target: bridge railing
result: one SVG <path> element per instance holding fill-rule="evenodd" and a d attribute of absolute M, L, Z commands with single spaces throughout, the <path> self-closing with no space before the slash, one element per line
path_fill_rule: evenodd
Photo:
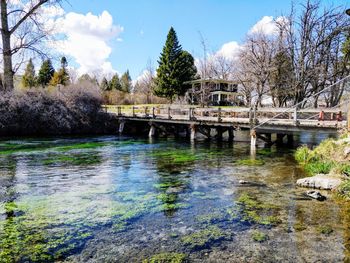
<path fill-rule="evenodd" d="M 255 111 L 251 108 L 237 107 L 214 107 L 202 108 L 183 105 L 159 105 L 155 106 L 143 105 L 135 105 L 127 106 L 110 105 L 104 106 L 104 110 L 110 113 L 113 113 L 121 117 L 156 119 L 161 119 L 191 121 L 223 122 L 228 123 L 241 123 L 255 125 L 255 126 L 266 122 L 266 125 L 272 124 L 299 125 L 325 125 L 331 126 L 335 125 L 346 120 L 346 114 L 339 108 L 305 109 L 301 110 L 281 108 L 261 108 Z"/>

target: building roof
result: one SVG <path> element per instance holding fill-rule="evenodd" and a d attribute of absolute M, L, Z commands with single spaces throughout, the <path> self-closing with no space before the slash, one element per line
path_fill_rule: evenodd
<path fill-rule="evenodd" d="M 183 83 L 186 84 L 194 84 L 210 82 L 213 83 L 218 83 L 233 84 L 237 84 L 237 82 L 236 81 L 220 79 L 208 78 L 204 79 L 199 79 L 191 81 L 187 81 Z"/>

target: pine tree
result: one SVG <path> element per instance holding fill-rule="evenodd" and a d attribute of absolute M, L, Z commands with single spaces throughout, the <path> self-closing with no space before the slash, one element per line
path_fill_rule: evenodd
<path fill-rule="evenodd" d="M 59 85 L 63 85 L 65 86 L 69 84 L 70 80 L 70 78 L 67 69 L 68 63 L 65 57 L 62 57 L 61 60 L 61 67 L 58 72 L 55 72 L 51 80 L 50 81 L 50 85 L 55 86 Z"/>
<path fill-rule="evenodd" d="M 106 78 L 104 77 L 101 82 L 100 87 L 101 90 L 105 91 L 110 90 L 109 84 Z"/>
<path fill-rule="evenodd" d="M 85 73 L 86 74 L 81 75 L 78 80 L 78 82 L 82 83 L 84 82 L 88 82 L 94 85 L 98 85 L 98 82 L 96 76 L 91 77 L 89 74 Z"/>
<path fill-rule="evenodd" d="M 192 55 L 188 52 L 184 50 L 181 53 L 180 59 L 181 63 L 180 72 L 180 78 L 182 82 L 182 84 L 179 90 L 176 94 L 177 95 L 181 95 L 181 96 L 185 95 L 186 91 L 191 88 L 191 84 L 185 84 L 183 83 L 187 81 L 194 80 L 196 77 L 197 73 L 197 69 L 194 63 L 194 59 Z"/>
<path fill-rule="evenodd" d="M 48 59 L 43 62 L 39 71 L 38 76 L 37 83 L 43 87 L 44 87 L 49 83 L 53 76 L 55 72 L 50 59 Z"/>
<path fill-rule="evenodd" d="M 122 89 L 119 77 L 117 73 L 115 73 L 109 83 L 109 90 L 122 90 Z"/>
<path fill-rule="evenodd" d="M 157 70 L 157 74 L 156 85 L 154 92 L 157 96 L 166 97 L 172 101 L 176 95 L 183 95 L 189 87 L 183 85 L 185 81 L 189 81 L 194 79 L 196 73 L 196 69 L 194 65 L 194 60 L 192 56 L 187 52 L 182 50 L 182 48 L 178 41 L 177 36 L 175 30 L 171 27 L 167 36 L 167 39 L 159 60 L 159 66 Z"/>
<path fill-rule="evenodd" d="M 32 59 L 30 59 L 27 65 L 23 76 L 21 82 L 23 87 L 28 88 L 33 87 L 36 85 L 35 72 L 34 63 L 33 65 Z"/>
<path fill-rule="evenodd" d="M 132 80 L 129 73 L 129 70 L 127 70 L 122 76 L 120 80 L 121 88 L 122 91 L 127 92 L 131 92 L 132 88 L 132 84 L 131 82 Z"/>
<path fill-rule="evenodd" d="M 342 52 L 344 56 L 343 58 L 346 65 L 350 65 L 350 33 L 346 38 L 342 46 Z"/>
<path fill-rule="evenodd" d="M 292 86 L 291 86 L 293 75 L 292 76 L 293 71 L 293 67 L 291 58 L 290 58 L 285 50 L 281 50 L 275 54 L 272 60 L 271 67 L 271 71 L 269 81 L 270 89 L 273 102 L 275 107 L 281 107 L 286 106 L 287 101 L 292 98 Z"/>

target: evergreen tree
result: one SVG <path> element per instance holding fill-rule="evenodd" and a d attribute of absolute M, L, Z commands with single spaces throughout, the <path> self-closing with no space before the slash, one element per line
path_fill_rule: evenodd
<path fill-rule="evenodd" d="M 63 56 L 61 59 L 61 67 L 62 69 L 66 69 L 68 65 L 68 63 L 66 57 Z"/>
<path fill-rule="evenodd" d="M 109 83 L 109 90 L 122 90 L 122 89 L 119 77 L 117 73 L 115 73 Z"/>
<path fill-rule="evenodd" d="M 179 90 L 176 95 L 181 95 L 181 96 L 185 95 L 186 91 L 191 88 L 191 84 L 184 84 L 184 82 L 196 79 L 197 71 L 197 69 L 194 63 L 194 59 L 192 55 L 188 52 L 184 50 L 181 53 L 180 59 L 181 63 L 180 72 L 180 79 L 182 80 L 182 84 Z"/>
<path fill-rule="evenodd" d="M 272 58 L 270 78 L 269 79 L 270 91 L 274 105 L 274 106 L 278 107 L 282 107 L 286 106 L 288 100 L 292 99 L 293 94 L 291 85 L 293 77 L 293 65 L 291 59 L 285 50 L 281 50 Z"/>
<path fill-rule="evenodd" d="M 30 59 L 27 65 L 23 76 L 21 82 L 23 87 L 28 88 L 33 87 L 36 85 L 35 72 L 34 63 L 33 65 L 32 59 Z"/>
<path fill-rule="evenodd" d="M 44 87 L 49 83 L 53 76 L 55 72 L 50 59 L 48 59 L 43 62 L 39 71 L 38 76 L 37 83 L 43 87 Z"/>
<path fill-rule="evenodd" d="M 122 76 L 120 80 L 121 88 L 122 91 L 127 92 L 131 92 L 132 88 L 132 82 L 131 82 L 132 80 L 129 73 L 129 70 L 127 70 Z"/>
<path fill-rule="evenodd" d="M 350 34 L 346 37 L 345 41 L 342 46 L 342 52 L 344 56 L 344 61 L 346 65 L 350 65 Z"/>
<path fill-rule="evenodd" d="M 101 90 L 105 91 L 110 90 L 109 84 L 106 78 L 104 77 L 101 82 L 100 87 Z"/>
<path fill-rule="evenodd" d="M 166 42 L 160 57 L 159 64 L 157 71 L 156 88 L 155 86 L 154 92 L 157 96 L 166 97 L 172 101 L 176 95 L 183 95 L 189 87 L 182 84 L 186 81 L 194 80 L 196 70 L 194 65 L 194 61 L 192 56 L 187 52 L 183 51 L 181 45 L 179 44 L 175 30 L 171 26 L 169 33 L 168 33 Z"/>
<path fill-rule="evenodd" d="M 50 81 L 50 85 L 55 86 L 59 85 L 63 85 L 65 86 L 69 84 L 70 80 L 70 78 L 67 69 L 68 64 L 66 59 L 67 58 L 63 57 L 61 59 L 61 67 L 59 71 L 54 73 L 54 74 L 51 80 Z"/>
<path fill-rule="evenodd" d="M 96 77 L 94 77 L 96 76 L 92 77 L 88 74 L 86 73 L 82 75 L 81 75 L 78 80 L 78 82 L 82 83 L 83 82 L 89 82 L 95 85 L 98 85 L 98 82 Z"/>

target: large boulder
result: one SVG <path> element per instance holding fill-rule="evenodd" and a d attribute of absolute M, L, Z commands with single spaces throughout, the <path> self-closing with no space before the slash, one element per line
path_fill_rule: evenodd
<path fill-rule="evenodd" d="M 327 175 L 320 174 L 312 177 L 308 177 L 300 179 L 296 182 L 298 186 L 311 188 L 327 190 L 332 190 L 338 187 L 342 182 L 341 178 Z"/>

